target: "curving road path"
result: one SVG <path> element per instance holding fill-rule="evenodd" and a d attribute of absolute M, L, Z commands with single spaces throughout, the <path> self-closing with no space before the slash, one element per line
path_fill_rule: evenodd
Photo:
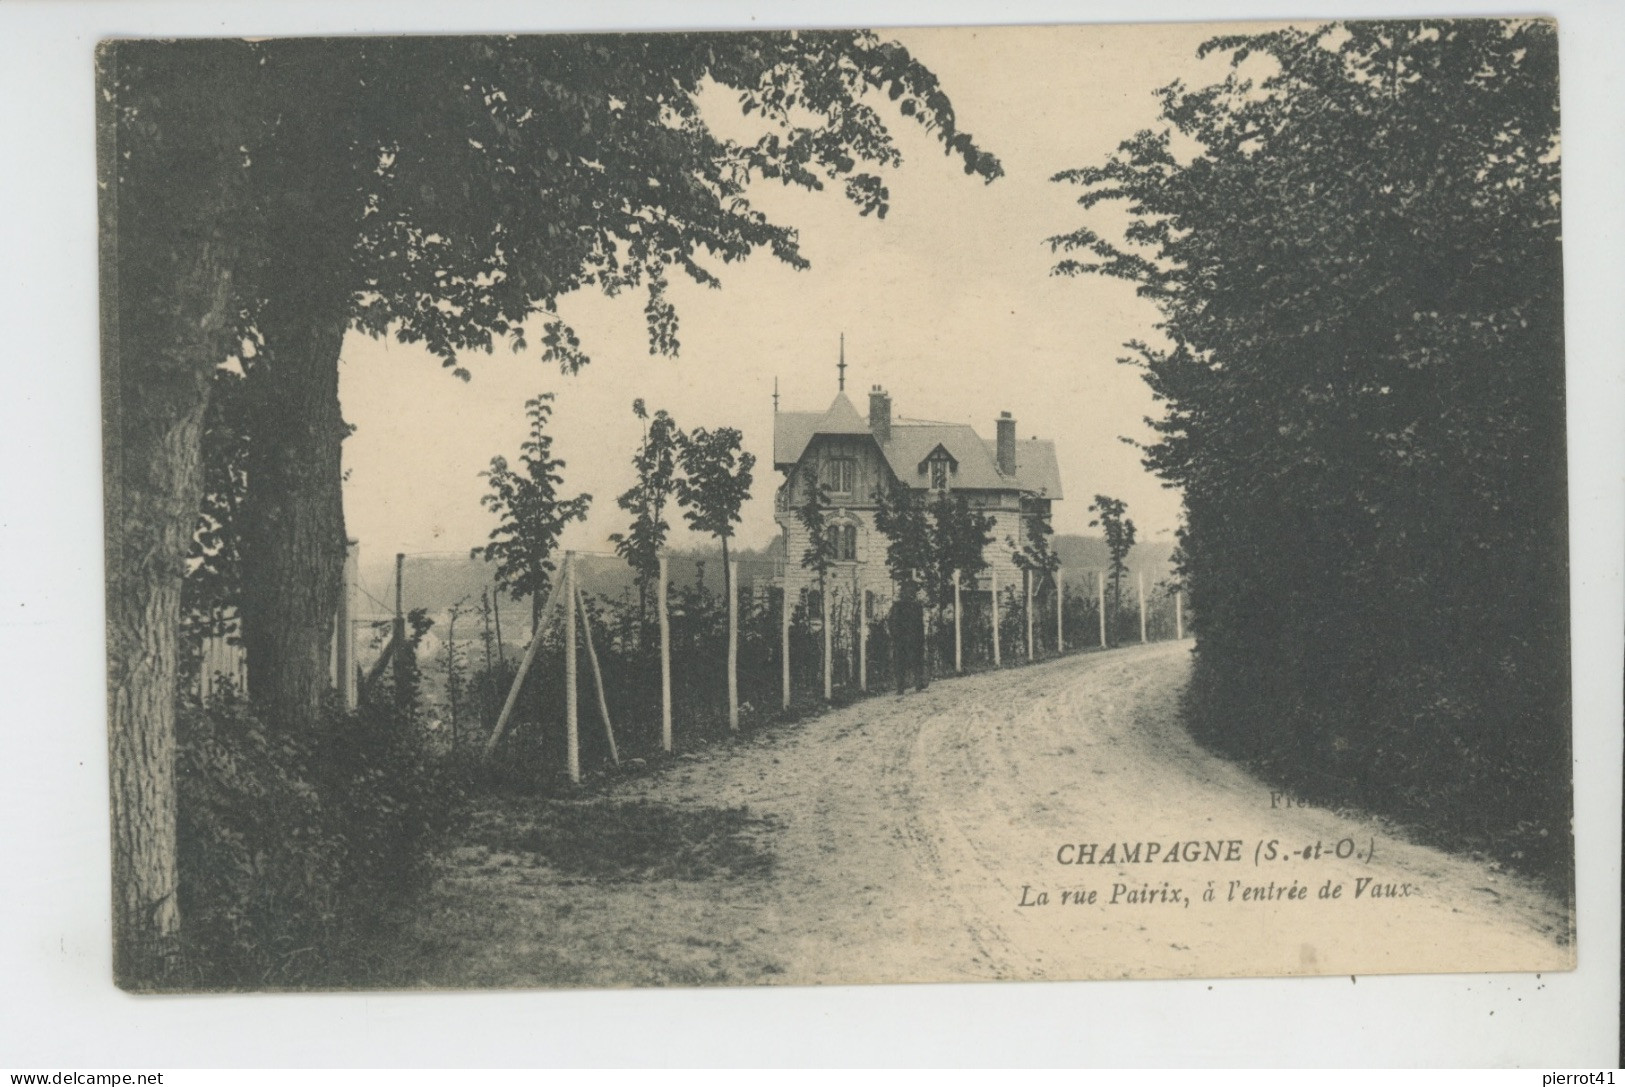
<path fill-rule="evenodd" d="M 453 861 L 417 934 L 421 944 L 406 984 L 466 985 L 839 983 L 1567 969 L 1574 964 L 1569 912 L 1531 884 L 1477 862 L 1397 840 L 1373 820 L 1292 806 L 1234 765 L 1199 749 L 1177 725 L 1176 704 L 1188 672 L 1190 642 L 1128 648 L 937 683 L 926 693 L 872 699 L 629 782 L 614 794 L 691 807 L 744 806 L 773 820 L 763 842 L 776 861 L 769 879 L 591 885 L 476 855 Z"/>

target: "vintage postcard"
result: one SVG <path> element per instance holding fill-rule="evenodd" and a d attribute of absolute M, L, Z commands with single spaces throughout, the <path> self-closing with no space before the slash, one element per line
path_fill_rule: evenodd
<path fill-rule="evenodd" d="M 1549 20 L 1424 21 L 103 42 L 98 52 L 115 980 L 137 991 L 790 985 L 1568 970 L 1575 966 L 1557 33 Z"/>

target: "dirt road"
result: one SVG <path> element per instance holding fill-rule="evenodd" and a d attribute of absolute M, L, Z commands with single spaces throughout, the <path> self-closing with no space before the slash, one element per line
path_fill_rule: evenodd
<path fill-rule="evenodd" d="M 1189 642 L 1136 647 L 937 683 L 926 693 L 872 699 L 625 783 L 611 799 L 674 811 L 713 811 L 742 805 L 766 820 L 749 833 L 773 864 L 766 874 L 604 879 L 560 872 L 543 857 L 470 846 L 452 852 L 393 983 L 458 986 L 824 983 L 1565 969 L 1573 964 L 1567 909 L 1517 877 L 1393 837 L 1374 821 L 1293 806 L 1239 769 L 1202 751 L 1180 729 L 1174 709 L 1189 668 Z"/>

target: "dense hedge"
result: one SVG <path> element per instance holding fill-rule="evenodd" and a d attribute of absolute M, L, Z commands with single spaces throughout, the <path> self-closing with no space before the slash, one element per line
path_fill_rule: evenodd
<path fill-rule="evenodd" d="M 1456 846 L 1476 847 L 1561 881 L 1571 866 L 1566 526 L 1556 35 L 1550 22 L 1449 20 L 1345 25 L 1214 40 L 1207 45 L 1236 64 L 1227 83 L 1164 91 L 1164 129 L 1128 139 L 1107 164 L 1062 175 L 1085 186 L 1084 206 L 1122 200 L 1133 221 L 1120 245 L 1085 229 L 1055 241 L 1076 256 L 1059 269 L 1128 278 L 1162 308 L 1164 343 L 1132 345 L 1154 391 L 1169 407 L 1146 463 L 1184 491 L 1187 519 L 1180 546 L 1199 646 L 1190 718 L 1197 734 L 1313 799 L 1376 807 Z"/>

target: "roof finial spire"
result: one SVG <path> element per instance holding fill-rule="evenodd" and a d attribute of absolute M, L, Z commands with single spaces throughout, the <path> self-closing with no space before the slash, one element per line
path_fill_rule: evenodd
<path fill-rule="evenodd" d="M 774 389 L 772 397 L 774 414 L 777 414 L 779 410 L 779 399 L 780 399 L 778 378 L 775 375 L 774 384 Z"/>
<path fill-rule="evenodd" d="M 847 367 L 844 356 L 844 330 L 840 335 L 840 353 L 838 365 L 839 378 L 838 379 L 838 392 L 844 392 L 844 385 L 845 371 Z"/>

